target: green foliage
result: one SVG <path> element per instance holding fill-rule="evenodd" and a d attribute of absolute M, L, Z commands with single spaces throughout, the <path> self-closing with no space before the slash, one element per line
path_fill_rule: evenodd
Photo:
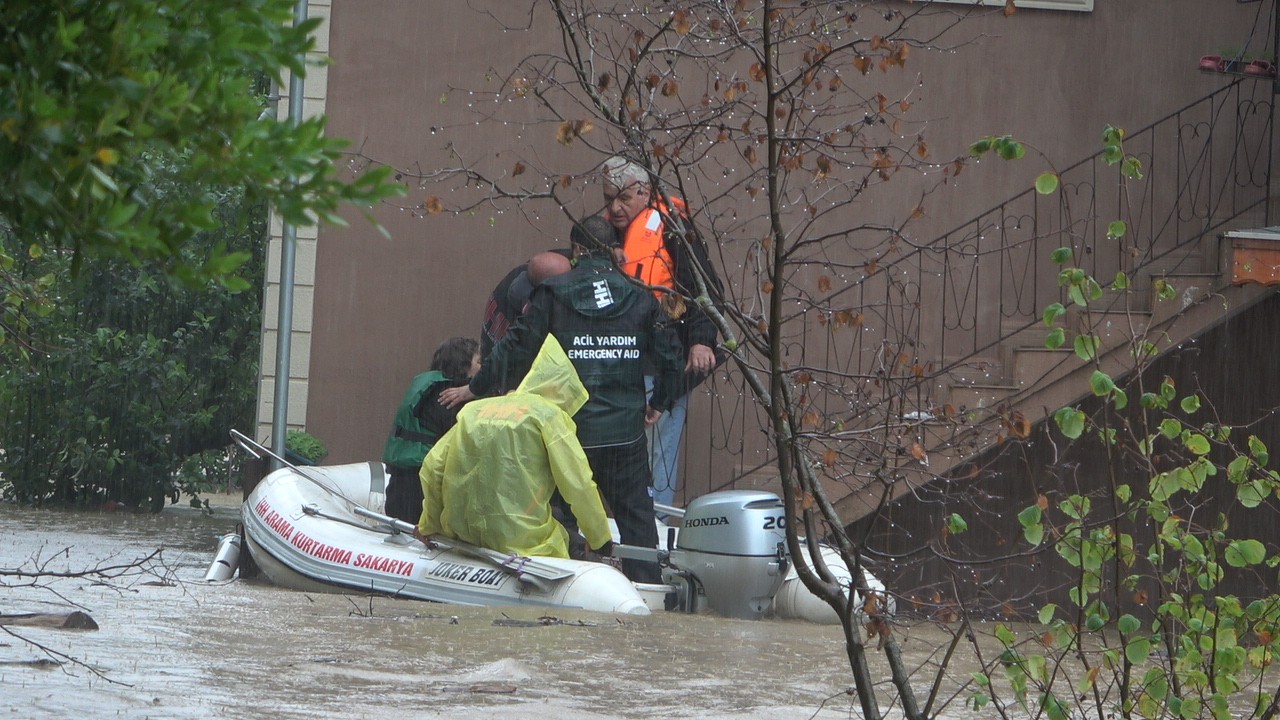
<path fill-rule="evenodd" d="M 317 438 L 303 431 L 297 430 L 289 430 L 286 436 L 286 450 L 296 455 L 307 462 L 313 464 L 323 459 L 328 453 L 326 446 Z"/>
<path fill-rule="evenodd" d="M 1248 602 L 1224 591 L 1222 583 L 1233 569 L 1280 568 L 1280 556 L 1261 539 L 1233 534 L 1224 509 L 1213 514 L 1204 506 L 1208 496 L 1228 497 L 1246 511 L 1280 499 L 1280 473 L 1268 468 L 1269 448 L 1255 435 L 1240 445 L 1237 429 L 1218 421 L 1197 393 L 1181 393 L 1169 377 L 1142 388 L 1135 408 L 1128 408 L 1123 384 L 1097 364 L 1101 341 L 1087 330 L 1073 334 L 1076 356 L 1094 365 L 1087 388 L 1093 396 L 1107 400 L 1093 417 L 1078 407 L 1062 407 L 1052 416 L 1058 431 L 1068 439 L 1096 442 L 1107 456 L 1120 458 L 1110 494 L 1069 494 L 1053 507 L 1044 494 L 1018 514 L 1023 541 L 1034 548 L 1048 545 L 1071 569 L 1070 606 L 1048 603 L 1039 609 L 1036 625 L 1021 634 L 1003 625 L 995 633 L 1001 653 L 990 676 L 969 697 L 973 708 L 989 704 L 1004 689 L 1026 712 L 1044 717 L 1223 718 L 1270 715 L 1271 694 L 1258 689 L 1274 682 L 1274 662 L 1280 650 L 1280 596 L 1259 589 L 1259 597 Z M 1097 284 L 1083 268 L 1071 265 L 1074 252 L 1062 247 L 1052 254 L 1062 285 L 1088 327 Z M 1140 164 L 1123 153 L 1124 130 L 1109 126 L 1104 132 L 1104 162 L 1121 165 L 1121 183 L 1141 177 Z M 1052 330 L 1046 346 L 1059 347 L 1066 338 L 1063 303 L 1050 303 L 1042 318 Z M 1135 338 L 1128 376 L 1138 382 L 1156 347 L 1149 340 Z M 1144 470 L 1147 482 L 1133 487 L 1115 480 Z M 1177 295 L 1170 284 L 1157 280 L 1154 290 L 1161 299 Z M 1108 235 L 1119 240 L 1129 228 L 1118 221 L 1110 224 Z M 1128 276 L 1118 275 L 1112 289 L 1128 291 Z M 1078 704 L 1073 715 L 1062 704 L 1069 696 Z"/>
<path fill-rule="evenodd" d="M 318 18 L 293 29 L 291 0 L 246 0 L 195 4 L 182 0 L 13 0 L 0 4 L 0 185 L 0 223 L 15 235 L 0 264 L 11 265 L 23 253 L 33 260 L 51 252 L 70 255 L 69 274 L 77 273 L 87 257 L 154 263 L 167 273 L 197 288 L 213 280 L 239 291 L 249 286 L 235 274 L 249 258 L 244 253 L 213 245 L 198 253 L 181 252 L 189 242 L 218 226 L 219 192 L 239 188 L 249 204 L 270 203 L 287 223 L 341 222 L 336 212 L 342 202 L 371 203 L 397 190 L 385 180 L 390 169 L 367 172 L 347 183 L 335 169 L 342 141 L 324 136 L 322 119 L 293 124 L 273 119 L 259 79 L 270 75 L 280 81 L 282 68 L 303 72 L 297 57 L 313 47 Z M 21 278 L 0 276 L 6 327 L 23 334 L 33 316 L 48 310 L 47 283 L 28 273 Z M 157 194 L 158 175 L 169 175 L 172 182 L 207 191 L 162 197 Z M 21 354 L 26 348 L 9 338 L 0 349 Z"/>
<path fill-rule="evenodd" d="M 30 258 L 20 270 L 32 277 L 57 276 L 59 301 L 39 316 L 31 315 L 28 334 L 36 351 L 28 362 L 10 362 L 0 369 L 0 473 L 4 497 L 30 503 L 93 506 L 108 500 L 157 510 L 184 492 L 198 492 L 228 477 L 227 428 L 249 424 L 253 419 L 259 349 L 260 293 L 233 293 L 217 284 L 201 289 L 168 280 L 159 264 L 94 259 L 72 276 L 73 254 L 55 251 Z M 161 200 L 193 193 L 214 197 L 219 229 L 194 236 L 179 252 L 196 257 L 216 249 L 249 257 L 245 271 L 263 273 L 266 208 L 241 193 L 178 184 L 159 162 L 150 193 Z M 17 236 L 0 233 L 0 248 L 16 251 Z"/>

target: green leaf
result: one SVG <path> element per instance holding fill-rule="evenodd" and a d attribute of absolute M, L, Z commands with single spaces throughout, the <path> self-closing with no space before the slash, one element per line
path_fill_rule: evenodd
<path fill-rule="evenodd" d="M 1129 288 L 1130 284 L 1128 276 L 1124 271 L 1118 271 L 1113 282 L 1113 288 L 1120 290 L 1124 290 Z"/>
<path fill-rule="evenodd" d="M 1269 456 L 1268 448 L 1264 442 L 1256 436 L 1251 435 L 1248 440 L 1248 447 L 1251 455 L 1257 464 L 1264 466 L 1268 464 Z"/>
<path fill-rule="evenodd" d="M 1044 536 L 1044 529 L 1043 525 L 1039 523 L 1024 526 L 1024 538 L 1032 547 L 1036 547 L 1040 545 Z"/>
<path fill-rule="evenodd" d="M 1231 541 L 1224 552 L 1224 557 L 1228 564 L 1234 567 L 1244 567 L 1261 563 L 1266 559 L 1266 549 L 1262 542 L 1255 539 Z"/>
<path fill-rule="evenodd" d="M 1197 433 L 1192 433 L 1185 439 L 1184 444 L 1187 449 L 1194 454 L 1199 455 L 1205 455 L 1209 453 L 1211 448 L 1208 438 L 1201 434 Z"/>
<path fill-rule="evenodd" d="M 948 533 L 952 535 L 957 535 L 965 532 L 968 528 L 967 523 L 962 516 L 956 513 L 952 513 L 947 517 L 946 525 Z"/>
<path fill-rule="evenodd" d="M 1107 230 L 1107 239 L 1116 239 L 1123 238 L 1127 232 L 1127 224 L 1123 221 L 1117 220 L 1110 223 Z"/>
<path fill-rule="evenodd" d="M 1065 332 L 1063 328 L 1059 327 L 1054 329 L 1047 334 L 1045 341 L 1045 348 L 1052 350 L 1057 349 L 1063 345 L 1065 341 Z"/>
<path fill-rule="evenodd" d="M 1100 342 L 1096 335 L 1077 335 L 1073 342 L 1075 355 L 1083 360 L 1091 360 L 1096 357 Z"/>
<path fill-rule="evenodd" d="M 1135 638 L 1126 643 L 1125 650 L 1125 657 L 1131 664 L 1138 665 L 1146 662 L 1150 653 L 1150 642 L 1148 638 Z"/>
<path fill-rule="evenodd" d="M 1043 314 L 1043 321 L 1045 326 L 1051 327 L 1057 319 L 1061 318 L 1066 312 L 1065 307 L 1060 303 L 1053 303 L 1045 307 Z"/>
<path fill-rule="evenodd" d="M 1143 168 L 1141 160 L 1131 155 L 1126 157 L 1121 167 L 1121 171 L 1124 176 L 1133 179 L 1143 179 Z"/>
<path fill-rule="evenodd" d="M 1117 388 L 1113 391 L 1112 400 L 1116 410 L 1123 410 L 1127 407 L 1128 401 L 1128 395 L 1124 390 Z"/>
<path fill-rule="evenodd" d="M 1035 183 L 1035 188 L 1038 193 L 1042 195 L 1047 195 L 1051 194 L 1057 190 L 1059 186 L 1059 178 L 1056 173 L 1046 172 L 1037 177 Z"/>
<path fill-rule="evenodd" d="M 1038 615 L 1039 622 L 1046 625 L 1051 622 L 1057 609 L 1057 605 L 1053 603 L 1048 603 L 1039 610 Z"/>
<path fill-rule="evenodd" d="M 1201 405 L 1199 397 L 1196 395 L 1190 395 L 1183 398 L 1180 403 L 1181 410 L 1190 415 L 1200 409 Z"/>
<path fill-rule="evenodd" d="M 1064 265 L 1069 262 L 1070 262 L 1073 256 L 1073 250 L 1069 247 L 1058 247 L 1051 254 L 1051 261 L 1057 265 Z"/>
<path fill-rule="evenodd" d="M 994 137 L 987 137 L 974 142 L 969 147 L 969 153 L 972 157 L 979 158 L 991 149 L 994 141 Z"/>
<path fill-rule="evenodd" d="M 1171 440 L 1181 435 L 1183 424 L 1175 419 L 1170 418 L 1162 421 L 1159 427 L 1160 433 Z"/>
<path fill-rule="evenodd" d="M 996 146 L 997 153 L 1002 159 L 1009 160 L 1022 159 L 1025 155 L 1025 146 L 1021 143 L 1006 136 L 997 141 Z"/>
<path fill-rule="evenodd" d="M 1099 370 L 1095 370 L 1090 379 L 1090 386 L 1092 391 L 1095 396 L 1103 396 L 1108 394 L 1116 388 L 1113 379 L 1107 374 Z"/>
<path fill-rule="evenodd" d="M 1074 408 L 1070 407 L 1064 407 L 1055 412 L 1054 419 L 1060 431 L 1065 436 L 1071 439 L 1077 439 L 1083 434 L 1085 422 L 1085 413 Z"/>
<path fill-rule="evenodd" d="M 1031 505 L 1021 511 L 1018 515 L 1019 522 L 1024 527 L 1034 524 L 1038 524 L 1042 520 L 1043 512 L 1041 508 L 1037 505 Z"/>
<path fill-rule="evenodd" d="M 1117 629 L 1122 633 L 1128 635 L 1140 629 L 1141 623 L 1137 618 L 1129 614 L 1124 614 L 1117 620 Z"/>

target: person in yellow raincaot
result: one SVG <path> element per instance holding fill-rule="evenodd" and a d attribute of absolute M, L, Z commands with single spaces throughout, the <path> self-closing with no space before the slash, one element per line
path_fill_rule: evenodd
<path fill-rule="evenodd" d="M 551 499 L 557 488 L 571 508 L 590 547 L 603 556 L 611 554 L 612 542 L 607 517 L 572 418 L 589 397 L 566 353 L 554 337 L 548 335 L 529 371 L 514 393 L 472 401 L 459 412 L 456 425 L 440 438 L 424 460 L 420 473 L 424 496 L 423 509 L 417 529 L 420 539 L 435 533 L 506 553 L 568 558 L 568 534 L 552 514 Z"/>

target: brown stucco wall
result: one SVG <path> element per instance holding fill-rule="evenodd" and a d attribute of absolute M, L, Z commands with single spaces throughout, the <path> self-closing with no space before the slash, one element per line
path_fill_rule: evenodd
<path fill-rule="evenodd" d="M 333 62 L 326 75 L 330 133 L 351 139 L 358 153 L 405 170 L 409 196 L 373 209 L 392 237 L 382 238 L 352 211 L 350 228 L 321 228 L 317 245 L 306 427 L 330 443 L 329 463 L 362 460 L 378 456 L 400 394 L 412 375 L 426 368 L 432 350 L 450 335 L 477 335 L 485 298 L 503 273 L 537 250 L 566 243 L 566 220 L 551 207 L 532 216 L 482 205 L 465 214 L 425 216 L 419 206 L 427 196 L 448 191 L 425 177 L 420 184 L 413 175 L 456 166 L 451 145 L 493 174 L 510 168 L 495 155 L 516 148 L 575 173 L 586 173 L 602 156 L 581 145 L 566 149 L 553 142 L 554 127 L 524 124 L 505 107 L 509 122 L 476 124 L 477 114 L 489 111 L 482 97 L 449 91 L 453 88 L 493 89 L 519 59 L 556 40 L 546 25 L 545 7 L 501 0 L 437 3 L 408 0 L 333 0 L 328 42 Z M 1197 72 L 1198 57 L 1245 41 L 1259 6 L 1200 0 L 1099 0 L 1093 13 L 1024 10 L 1009 18 L 998 12 L 977 13 L 937 41 L 937 52 L 914 51 L 906 70 L 891 77 L 873 73 L 862 81 L 911 91 L 915 120 L 923 120 L 933 158 L 962 156 L 968 143 L 983 135 L 1012 133 L 1063 165 L 1098 150 L 1102 125 L 1142 126 L 1223 85 L 1227 79 Z M 724 485 L 768 461 L 757 414 L 730 375 L 704 387 L 691 412 L 687 477 L 694 492 Z M 1017 164 L 979 163 L 925 200 L 926 217 L 912 226 L 913 240 L 925 241 L 1026 188 L 1043 166 L 1038 160 Z M 890 200 L 849 209 L 871 220 L 900 221 L 907 204 Z M 594 209 L 597 187 L 584 187 L 568 193 L 567 212 L 577 215 Z M 898 198 L 913 198 L 917 186 L 937 178 L 896 177 Z M 876 5 L 882 10 L 913 12 L 922 4 L 893 1 Z M 533 29 L 502 30 L 487 11 L 514 25 Z M 920 38 L 945 19 L 918 22 Z M 725 267 L 721 275 L 733 279 L 741 268 Z"/>

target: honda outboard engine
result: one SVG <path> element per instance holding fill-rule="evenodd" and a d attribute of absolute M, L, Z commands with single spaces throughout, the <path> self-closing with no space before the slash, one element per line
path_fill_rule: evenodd
<path fill-rule="evenodd" d="M 733 618 L 757 619 L 769 610 L 774 596 L 785 578 L 788 567 L 785 540 L 786 519 L 781 499 L 774 494 L 762 491 L 733 490 L 710 493 L 694 500 L 685 512 L 675 547 L 670 553 L 670 562 L 679 569 L 693 575 L 701 586 L 708 607 L 719 614 Z"/>

